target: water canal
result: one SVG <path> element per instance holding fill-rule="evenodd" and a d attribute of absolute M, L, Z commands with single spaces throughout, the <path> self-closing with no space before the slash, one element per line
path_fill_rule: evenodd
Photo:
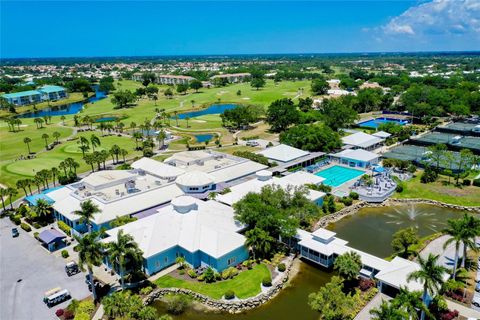
<path fill-rule="evenodd" d="M 17 118 L 32 118 L 48 116 L 56 116 L 77 114 L 82 110 L 86 103 L 92 103 L 105 98 L 107 95 L 103 92 L 98 90 L 98 86 L 94 86 L 95 91 L 95 95 L 89 98 L 85 101 L 56 106 L 48 107 L 40 110 L 23 113 L 17 116 Z"/>
<path fill-rule="evenodd" d="M 424 236 L 430 235 L 443 229 L 448 219 L 455 218 L 460 218 L 464 212 L 430 205 L 416 204 L 414 205 L 402 205 L 389 207 L 369 208 L 363 208 L 355 215 L 342 220 L 328 227 L 336 232 L 338 237 L 348 240 L 351 246 L 381 257 L 386 257 L 392 253 L 390 245 L 393 233 L 401 228 L 413 227 L 417 228 L 419 235 Z M 307 303 L 309 294 L 315 291 L 329 281 L 331 273 L 305 262 L 301 262 L 299 271 L 288 287 L 282 290 L 280 294 L 271 301 L 263 306 L 241 314 L 228 315 L 228 319 L 237 320 L 284 319 L 318 319 L 318 314 L 311 311 Z M 226 314 L 199 311 L 192 308 L 181 315 L 172 317 L 177 320 L 218 320 L 227 318 Z M 161 314 L 166 313 L 165 305 L 158 301 L 153 304 Z"/>
<path fill-rule="evenodd" d="M 216 114 L 222 114 L 224 111 L 236 108 L 239 105 L 235 104 L 213 104 L 206 108 L 196 111 L 192 111 L 178 114 L 178 119 L 181 119 L 192 118 L 205 115 Z"/>

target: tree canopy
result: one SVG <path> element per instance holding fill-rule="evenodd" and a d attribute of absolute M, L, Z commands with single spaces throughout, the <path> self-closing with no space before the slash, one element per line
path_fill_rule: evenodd
<path fill-rule="evenodd" d="M 283 131 L 289 127 L 292 124 L 296 123 L 299 117 L 299 113 L 295 105 L 292 100 L 287 98 L 283 98 L 275 101 L 268 107 L 266 121 L 271 127 L 272 132 L 279 132 Z"/>
<path fill-rule="evenodd" d="M 312 151 L 318 151 L 329 152 L 337 148 L 341 147 L 341 142 L 339 134 L 331 129 L 331 128 L 323 124 L 312 124 L 308 125 L 298 125 L 290 128 L 280 134 L 280 142 L 303 150 Z"/>

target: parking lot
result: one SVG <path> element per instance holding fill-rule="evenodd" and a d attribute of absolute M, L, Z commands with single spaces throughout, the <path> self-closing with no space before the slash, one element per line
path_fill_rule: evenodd
<path fill-rule="evenodd" d="M 14 226 L 8 218 L 0 219 L 0 319 L 29 320 L 37 320 L 55 319 L 55 310 L 68 305 L 68 301 L 49 309 L 42 301 L 44 293 L 51 288 L 58 287 L 69 290 L 73 298 L 79 300 L 87 297 L 90 293 L 85 282 L 85 273 L 80 273 L 68 278 L 64 270 L 64 265 L 69 260 L 56 257 L 41 247 L 39 242 L 19 228 L 20 235 L 16 238 L 12 237 L 11 230 Z"/>

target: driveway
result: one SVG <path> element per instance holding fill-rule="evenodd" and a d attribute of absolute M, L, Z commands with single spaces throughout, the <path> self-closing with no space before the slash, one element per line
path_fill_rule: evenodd
<path fill-rule="evenodd" d="M 420 257 L 425 258 L 431 253 L 436 255 L 440 255 L 439 260 L 439 264 L 453 270 L 455 255 L 455 246 L 453 242 L 444 249 L 443 247 L 445 242 L 451 237 L 447 235 L 443 235 L 429 243 L 420 253 Z M 461 262 L 463 255 L 463 245 L 461 244 L 459 248 L 459 256 L 458 258 Z"/>
<path fill-rule="evenodd" d="M 40 320 L 55 319 L 55 309 L 67 307 L 69 300 L 50 309 L 42 301 L 44 292 L 55 287 L 60 287 L 69 290 L 73 298 L 78 300 L 86 298 L 90 293 L 84 281 L 85 277 L 84 272 L 68 278 L 64 270 L 65 260 L 54 256 L 40 246 L 39 242 L 19 228 L 20 236 L 16 238 L 12 238 L 10 229 L 14 226 L 8 218 L 0 219 L 0 319 L 29 320 Z"/>

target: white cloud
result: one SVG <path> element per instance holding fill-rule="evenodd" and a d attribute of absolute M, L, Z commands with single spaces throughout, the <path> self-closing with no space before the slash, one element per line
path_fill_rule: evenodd
<path fill-rule="evenodd" d="M 393 18 L 385 25 L 381 29 L 385 35 L 399 35 L 427 37 L 433 35 L 458 35 L 473 36 L 476 38 L 480 37 L 480 0 L 434 0 L 410 8 L 399 16 Z"/>

